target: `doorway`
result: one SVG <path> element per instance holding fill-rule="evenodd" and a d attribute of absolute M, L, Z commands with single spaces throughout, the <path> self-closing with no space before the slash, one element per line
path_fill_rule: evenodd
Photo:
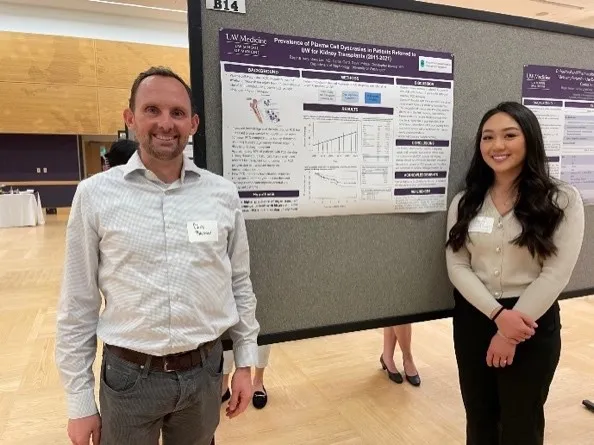
<path fill-rule="evenodd" d="M 83 138 L 83 151 L 84 173 L 85 179 L 103 171 L 103 163 L 102 154 L 106 153 L 110 150 L 111 144 L 117 139 L 113 138 L 108 138 L 103 137 L 99 138 Z"/>

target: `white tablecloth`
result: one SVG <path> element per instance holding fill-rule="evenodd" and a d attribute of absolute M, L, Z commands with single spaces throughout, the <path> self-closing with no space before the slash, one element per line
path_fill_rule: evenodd
<path fill-rule="evenodd" d="M 40 201 L 39 194 L 27 193 L 22 193 L 18 194 L 6 194 L 0 195 L 0 228 L 13 227 L 20 227 L 41 225 L 45 223 L 42 206 Z"/>

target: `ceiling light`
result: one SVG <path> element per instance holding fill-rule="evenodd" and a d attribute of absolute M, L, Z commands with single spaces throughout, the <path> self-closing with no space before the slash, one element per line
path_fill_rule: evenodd
<path fill-rule="evenodd" d="M 90 2 L 106 4 L 118 6 L 124 6 L 142 8 L 163 11 L 183 13 L 187 13 L 187 11 L 185 10 L 174 9 L 161 7 L 149 6 L 131 3 L 126 3 L 108 0 L 89 0 Z"/>

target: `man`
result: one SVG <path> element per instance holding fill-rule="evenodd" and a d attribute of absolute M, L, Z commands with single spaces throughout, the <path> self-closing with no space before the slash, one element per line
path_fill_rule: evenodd
<path fill-rule="evenodd" d="M 69 438 L 76 445 L 147 445 L 157 445 L 161 432 L 164 445 L 210 445 L 220 418 L 220 391 L 222 380 L 222 354 L 221 335 L 229 329 L 239 372 L 234 375 L 231 398 L 226 411 L 230 419 L 244 411 L 252 398 L 251 367 L 257 363 L 257 339 L 259 325 L 255 317 L 256 302 L 250 279 L 248 242 L 237 189 L 230 181 L 195 166 L 183 153 L 190 134 L 195 134 L 200 120 L 193 110 L 191 90 L 178 75 L 165 68 L 152 68 L 140 74 L 132 86 L 129 107 L 124 113 L 126 124 L 134 131 L 140 147 L 128 162 L 81 182 L 75 195 L 67 228 L 64 279 L 57 317 L 56 361 L 67 392 Z M 94 396 L 94 378 L 92 367 L 97 348 L 97 338 L 104 344 L 100 376 L 100 418 Z M 104 311 L 100 315 L 101 292 L 105 301 Z"/>

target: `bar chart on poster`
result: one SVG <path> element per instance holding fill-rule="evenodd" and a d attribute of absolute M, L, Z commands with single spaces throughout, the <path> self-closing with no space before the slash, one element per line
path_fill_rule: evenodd
<path fill-rule="evenodd" d="M 453 54 L 278 35 L 231 29 L 221 29 L 219 34 L 223 115 L 223 174 L 238 186 L 244 212 L 247 219 L 257 219 L 383 213 L 417 213 L 445 211 L 451 148 L 453 112 Z"/>
<path fill-rule="evenodd" d="M 522 89 L 523 103 L 533 111 L 541 124 L 551 175 L 573 185 L 579 190 L 585 205 L 594 205 L 594 70 L 589 70 L 563 67 L 526 65 L 524 69 L 524 75 Z"/>
<path fill-rule="evenodd" d="M 319 154 L 328 154 L 332 153 L 343 154 L 355 154 L 359 152 L 359 141 L 361 138 L 361 129 L 357 122 L 336 122 L 322 121 L 309 122 L 305 127 L 305 135 L 306 145 L 312 153 Z"/>

